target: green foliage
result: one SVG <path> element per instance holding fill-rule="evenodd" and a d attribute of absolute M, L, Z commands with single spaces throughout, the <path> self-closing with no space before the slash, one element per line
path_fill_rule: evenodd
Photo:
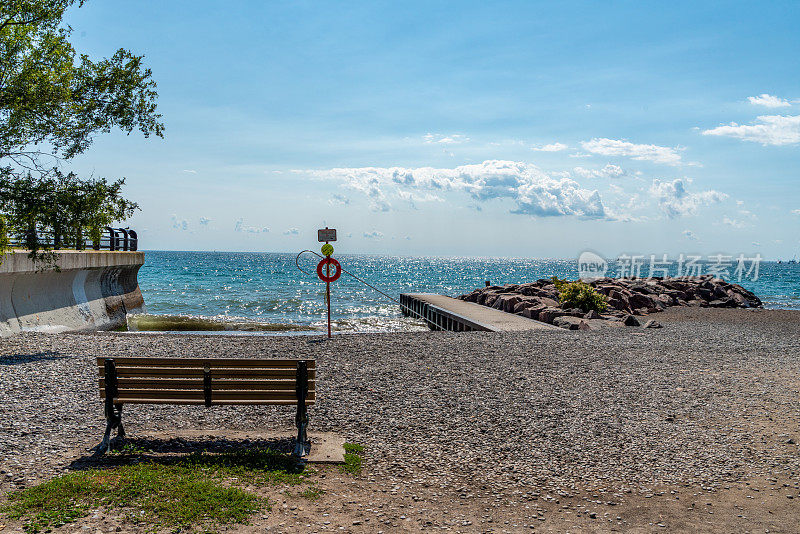
<path fill-rule="evenodd" d="M 0 211 L 7 213 L 7 219 L 15 222 L 10 231 L 23 235 L 23 244 L 34 256 L 42 249 L 68 247 L 83 248 L 84 237 L 99 241 L 101 228 L 110 225 L 115 221 L 130 217 L 139 206 L 125 199 L 120 194 L 125 179 L 110 183 L 105 179 L 79 179 L 74 173 L 64 174 L 55 169 L 48 174 L 35 178 L 29 173 L 20 177 L 0 171 Z M 44 244 L 41 239 L 43 230 L 51 239 L 53 243 Z"/>
<path fill-rule="evenodd" d="M 162 137 L 164 128 L 156 111 L 156 93 L 151 71 L 143 67 L 142 58 L 120 48 L 109 58 L 93 61 L 85 54 L 78 54 L 69 41 L 72 29 L 62 23 L 65 10 L 74 4 L 74 0 L 6 0 L 0 4 L 0 63 L 3 67 L 0 77 L 0 109 L 2 113 L 0 124 L 0 157 L 10 157 L 33 164 L 42 153 L 28 148 L 45 143 L 54 148 L 56 155 L 68 159 L 83 152 L 90 146 L 95 133 L 105 133 L 116 127 L 128 133 L 138 128 L 146 137 L 152 134 Z"/>
<path fill-rule="evenodd" d="M 559 299 L 562 304 L 566 304 L 570 308 L 578 308 L 586 312 L 593 310 L 600 312 L 605 311 L 607 304 L 606 297 L 598 292 L 590 285 L 580 281 L 572 282 L 561 281 L 560 285 L 555 286 L 559 289 Z"/>
<path fill-rule="evenodd" d="M 123 49 L 118 50 L 109 58 L 93 60 L 75 50 L 69 40 L 72 30 L 62 22 L 65 11 L 73 5 L 81 6 L 84 1 L 66 0 L 5 0 L 0 5 L 0 160 L 0 212 L 6 215 L 6 234 L 18 236 L 34 258 L 41 259 L 39 249 L 46 250 L 63 245 L 81 247 L 84 237 L 97 240 L 103 227 L 131 216 L 138 206 L 120 196 L 124 180 L 82 179 L 71 172 L 64 174 L 59 169 L 60 162 L 82 153 L 89 148 L 95 135 L 117 129 L 130 133 L 137 128 L 146 137 L 153 135 L 163 137 L 164 127 L 156 110 L 156 86 L 150 70 L 144 67 L 143 58 Z M 52 234 L 52 239 L 44 240 L 42 234 Z"/>
<path fill-rule="evenodd" d="M 362 445 L 355 443 L 345 443 L 343 447 L 345 451 L 344 457 L 345 463 L 340 468 L 341 471 L 353 475 L 359 475 L 362 469 L 364 448 Z"/>
<path fill-rule="evenodd" d="M 556 276 L 554 274 L 551 278 L 551 281 L 554 285 L 557 291 L 561 292 L 563 288 L 570 283 L 566 280 L 564 279 L 560 279 Z"/>
<path fill-rule="evenodd" d="M 10 250 L 10 245 L 8 231 L 8 227 L 5 216 L 0 214 L 0 263 L 2 263 L 2 255 Z"/>
<path fill-rule="evenodd" d="M 129 519 L 150 530 L 167 529 L 187 529 L 206 524 L 244 523 L 254 512 L 268 508 L 267 501 L 237 487 L 235 483 L 260 484 L 264 483 L 297 485 L 308 481 L 304 472 L 298 471 L 297 463 L 287 456 L 268 449 L 249 449 L 221 454 L 195 453 L 174 461 L 150 461 L 106 469 L 95 469 L 68 474 L 36 486 L 10 494 L 8 501 L 1 509 L 12 519 L 23 519 L 29 533 L 57 527 L 85 516 L 98 507 L 126 511 Z M 324 492 L 310 484 L 300 495 L 313 500 L 319 498 Z M 130 447 L 111 457 L 117 459 L 140 454 L 141 449 Z"/>

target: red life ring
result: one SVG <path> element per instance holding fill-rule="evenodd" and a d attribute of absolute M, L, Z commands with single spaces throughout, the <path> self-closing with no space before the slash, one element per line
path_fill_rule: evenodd
<path fill-rule="evenodd" d="M 339 279 L 342 272 L 341 266 L 337 260 L 331 257 L 327 257 L 318 263 L 316 270 L 319 278 L 323 281 L 328 282 L 334 282 Z M 336 268 L 335 273 L 328 276 L 323 273 L 323 268 L 328 264 Z"/>

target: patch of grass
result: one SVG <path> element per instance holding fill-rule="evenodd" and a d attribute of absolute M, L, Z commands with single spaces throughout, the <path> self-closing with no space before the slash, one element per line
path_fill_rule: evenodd
<path fill-rule="evenodd" d="M 132 521 L 154 529 L 190 529 L 208 524 L 244 523 L 255 512 L 269 508 L 268 501 L 235 486 L 236 481 L 300 484 L 306 478 L 294 461 L 282 454 L 266 449 L 255 449 L 219 454 L 196 453 L 170 462 L 146 462 L 106 469 L 94 469 L 61 476 L 37 486 L 12 493 L 8 501 L 0 510 L 13 519 L 23 519 L 27 531 L 34 532 L 57 527 L 87 515 L 90 511 L 102 507 L 124 511 Z"/>
<path fill-rule="evenodd" d="M 302 483 L 307 477 L 302 466 L 289 456 L 269 449 L 245 449 L 222 454 L 212 454 L 200 452 L 191 454 L 180 461 L 182 464 L 213 471 L 224 476 L 245 480 L 252 483 L 280 483 L 294 485 Z"/>
<path fill-rule="evenodd" d="M 115 450 L 110 450 L 107 454 L 111 457 L 125 456 L 132 455 L 139 455 L 147 453 L 152 451 L 147 450 L 141 447 L 134 445 L 130 443 L 125 443 L 121 449 Z"/>
<path fill-rule="evenodd" d="M 343 447 L 345 451 L 344 458 L 345 464 L 339 467 L 341 471 L 353 475 L 359 475 L 362 469 L 364 448 L 362 445 L 355 443 L 345 443 Z"/>
<path fill-rule="evenodd" d="M 325 492 L 324 490 L 315 486 L 310 486 L 300 493 L 299 496 L 314 501 L 320 498 Z"/>
<path fill-rule="evenodd" d="M 364 449 L 363 445 L 355 443 L 343 443 L 343 447 L 346 453 L 355 454 L 359 455 L 363 453 Z"/>

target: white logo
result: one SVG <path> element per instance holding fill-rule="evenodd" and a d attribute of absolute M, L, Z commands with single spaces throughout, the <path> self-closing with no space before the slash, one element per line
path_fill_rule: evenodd
<path fill-rule="evenodd" d="M 585 282 L 590 282 L 605 277 L 608 267 L 607 261 L 594 252 L 585 251 L 580 254 L 578 261 L 578 268 L 579 278 Z"/>

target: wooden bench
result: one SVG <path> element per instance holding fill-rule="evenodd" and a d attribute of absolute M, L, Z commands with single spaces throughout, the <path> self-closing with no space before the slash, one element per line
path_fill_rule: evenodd
<path fill-rule="evenodd" d="M 125 436 L 122 420 L 122 408 L 124 404 L 204 405 L 297 405 L 295 421 L 298 433 L 292 454 L 305 457 L 310 446 L 307 436 L 307 406 L 315 403 L 315 360 L 225 358 L 157 358 L 137 357 L 97 358 L 99 378 L 100 396 L 104 401 L 107 424 L 102 442 L 96 447 L 95 455 L 100 456 L 109 451 L 111 430 L 116 428 L 118 439 Z"/>

